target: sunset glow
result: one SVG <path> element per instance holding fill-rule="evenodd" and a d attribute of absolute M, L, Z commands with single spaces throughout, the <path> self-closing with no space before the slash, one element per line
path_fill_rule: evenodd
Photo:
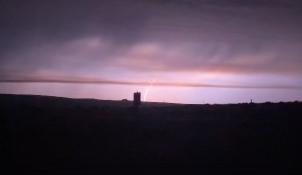
<path fill-rule="evenodd" d="M 257 0 L 252 4 L 237 1 L 232 3 L 204 1 L 150 1 L 144 0 L 136 2 L 131 0 L 119 1 L 79 1 L 72 3 L 63 0 L 58 3 L 50 1 L 46 3 L 33 1 L 20 2 L 14 1 L 2 1 L 0 9 L 2 24 L 7 27 L 0 29 L 1 46 L 0 51 L 0 93 L 34 94 L 60 96 L 78 98 L 92 98 L 118 100 L 126 98 L 131 99 L 132 93 L 138 90 L 142 92 L 144 101 L 155 101 L 185 103 L 230 103 L 247 102 L 252 99 L 257 102 L 274 101 L 289 101 L 302 100 L 302 56 L 301 14 L 298 8 L 299 1 L 281 1 L 277 4 L 268 1 L 261 3 Z"/>

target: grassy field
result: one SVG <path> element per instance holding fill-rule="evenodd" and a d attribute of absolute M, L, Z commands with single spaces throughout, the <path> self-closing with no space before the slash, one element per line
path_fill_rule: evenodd
<path fill-rule="evenodd" d="M 223 168 L 249 170 L 261 169 L 286 171 L 294 167 L 298 160 L 300 145 L 302 102 L 284 103 L 242 104 L 216 105 L 192 105 L 149 103 L 145 103 L 138 108 L 134 108 L 131 101 L 107 101 L 88 99 L 72 99 L 56 97 L 21 95 L 1 95 L 0 97 L 1 111 L 1 128 L 3 132 L 1 146 L 3 158 L 13 170 L 33 172 L 45 171 L 49 172 L 66 171 L 97 171 L 104 166 L 196 166 L 206 168 Z"/>

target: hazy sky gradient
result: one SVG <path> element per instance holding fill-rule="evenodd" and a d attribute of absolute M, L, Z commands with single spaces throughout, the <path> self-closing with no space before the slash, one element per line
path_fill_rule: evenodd
<path fill-rule="evenodd" d="M 94 0 L 0 0 L 0 82 L 0 93 L 24 93 L 108 99 L 117 99 L 130 98 L 133 91 L 138 90 L 144 92 L 153 81 L 154 85 L 150 90 L 147 100 L 192 103 L 222 103 L 247 101 L 252 98 L 259 101 L 281 101 L 302 100 L 302 32 L 302 3 L 298 0 L 220 0 L 216 1 L 202 0 Z M 108 81 L 121 83 L 75 84 L 62 84 L 62 82 L 75 81 L 84 82 L 91 81 Z M 39 80 L 40 83 L 16 83 L 17 80 L 30 81 Z M 50 85 L 45 82 L 49 80 L 60 80 L 61 84 L 54 83 Z M 200 86 L 196 87 L 191 85 L 211 85 L 211 87 Z M 168 84 L 169 86 L 156 86 L 161 84 Z M 16 81 L 8 84 L 7 80 Z M 255 89 L 243 88 L 239 87 L 252 87 Z"/>

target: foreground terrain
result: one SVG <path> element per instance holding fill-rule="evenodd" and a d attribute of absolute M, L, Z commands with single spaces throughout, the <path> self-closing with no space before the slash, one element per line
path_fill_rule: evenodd
<path fill-rule="evenodd" d="M 283 171 L 293 168 L 298 160 L 298 155 L 300 142 L 302 103 L 298 102 L 286 103 L 242 104 L 218 105 L 191 105 L 148 103 L 144 104 L 137 109 L 133 107 L 131 101 L 106 101 L 87 99 L 72 99 L 55 97 L 20 95 L 3 95 L 0 98 L 1 112 L 1 127 L 3 135 L 1 143 L 2 154 L 8 166 L 19 171 L 27 171 L 31 172 L 42 171 L 55 172 L 64 170 L 69 171 L 99 170 L 99 168 L 106 165 L 117 166 L 134 166 L 138 165 L 159 166 L 191 166 L 239 169 L 263 169 L 272 170 L 277 168 Z"/>

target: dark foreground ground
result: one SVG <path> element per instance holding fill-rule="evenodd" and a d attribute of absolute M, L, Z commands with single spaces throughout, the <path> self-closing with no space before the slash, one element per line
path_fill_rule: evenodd
<path fill-rule="evenodd" d="M 267 171 L 276 171 L 286 174 L 290 171 L 294 172 L 298 166 L 301 141 L 301 124 L 302 102 L 285 103 L 244 104 L 224 105 L 184 105 L 151 103 L 143 104 L 138 110 L 132 107 L 131 102 L 105 101 L 86 99 L 74 99 L 40 96 L 0 95 L 0 108 L 2 137 L 1 142 L 1 157 L 5 162 L 4 166 L 12 171 L 25 172 L 46 172 L 56 174 L 60 172 L 99 172 L 103 166 L 125 166 L 129 167 L 142 166 L 181 167 L 185 166 L 205 168 L 226 169 L 247 173 L 256 170 Z"/>

